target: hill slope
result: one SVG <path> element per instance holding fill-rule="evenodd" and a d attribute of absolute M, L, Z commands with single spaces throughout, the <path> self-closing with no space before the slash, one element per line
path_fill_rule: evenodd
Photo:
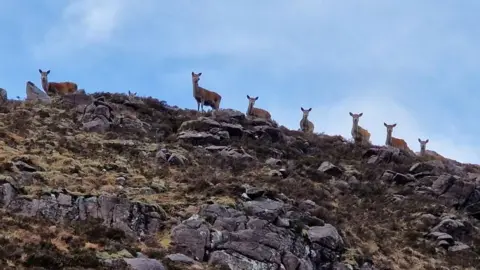
<path fill-rule="evenodd" d="M 2 107 L 0 115 L 0 202 L 0 264 L 4 270 L 37 267 L 49 269 L 142 269 L 148 264 L 164 265 L 170 269 L 207 269 L 223 265 L 224 269 L 362 269 L 452 269 L 478 269 L 480 265 L 480 239 L 476 217 L 480 217 L 480 171 L 478 167 L 445 160 L 421 159 L 395 149 L 373 146 L 356 146 L 339 136 L 307 135 L 257 119 L 246 119 L 244 113 L 228 110 L 202 115 L 194 111 L 177 109 L 151 98 L 132 98 L 119 94 L 97 93 L 90 96 L 77 94 L 54 100 L 52 104 L 9 102 Z M 92 101 L 102 95 L 104 101 Z"/>

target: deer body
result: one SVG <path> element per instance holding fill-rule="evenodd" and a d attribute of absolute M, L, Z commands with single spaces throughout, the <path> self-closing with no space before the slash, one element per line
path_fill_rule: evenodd
<path fill-rule="evenodd" d="M 194 99 L 197 101 L 197 111 L 200 111 L 200 105 L 203 113 L 204 111 L 203 107 L 204 105 L 212 107 L 212 109 L 217 110 L 219 109 L 220 104 L 221 100 L 221 96 L 217 93 L 213 91 L 211 91 L 199 86 L 198 82 L 202 73 L 194 74 L 196 73 L 192 72 L 193 94 Z"/>
<path fill-rule="evenodd" d="M 70 82 L 49 82 L 48 79 L 48 75 L 51 71 L 49 70 L 45 72 L 40 69 L 39 70 L 41 77 L 42 87 L 45 92 L 50 96 L 52 96 L 58 94 L 63 95 L 77 92 L 78 91 L 78 87 L 76 83 Z"/>
<path fill-rule="evenodd" d="M 303 111 L 303 116 L 300 122 L 300 130 L 306 133 L 313 133 L 314 129 L 314 124 L 310 121 L 308 120 L 308 116 L 311 110 L 311 108 L 310 108 L 307 110 L 303 109 L 303 107 L 301 107 L 302 113 Z"/>
<path fill-rule="evenodd" d="M 363 114 L 364 113 L 354 114 L 350 112 L 350 116 L 352 116 L 353 120 L 352 128 L 351 130 L 351 134 L 355 142 L 360 143 L 369 143 L 371 134 L 365 129 L 360 126 L 359 125 L 359 119 Z"/>
<path fill-rule="evenodd" d="M 247 97 L 249 101 L 249 105 L 247 110 L 247 114 L 248 116 L 252 116 L 260 118 L 263 118 L 267 120 L 271 120 L 271 114 L 267 111 L 263 109 L 259 108 L 255 108 L 254 105 L 255 101 L 258 100 L 258 97 L 252 98 L 247 95 Z"/>
<path fill-rule="evenodd" d="M 407 151 L 411 153 L 413 153 L 413 152 L 408 146 L 405 140 L 398 138 L 396 138 L 392 136 L 394 126 L 395 128 L 397 124 L 389 125 L 385 123 L 384 124 L 384 125 L 387 129 L 386 145 L 390 146 Z"/>

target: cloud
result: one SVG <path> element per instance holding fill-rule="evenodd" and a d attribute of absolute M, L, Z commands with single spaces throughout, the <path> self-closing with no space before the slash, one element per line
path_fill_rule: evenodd
<path fill-rule="evenodd" d="M 115 34 L 129 18 L 128 14 L 132 5 L 132 1 L 128 0 L 70 0 L 62 11 L 60 16 L 57 20 L 53 22 L 52 26 L 46 33 L 42 42 L 34 47 L 34 53 L 37 58 L 46 58 L 54 56 L 59 57 L 63 57 L 75 55 L 75 53 L 90 46 L 103 45 L 112 41 Z"/>

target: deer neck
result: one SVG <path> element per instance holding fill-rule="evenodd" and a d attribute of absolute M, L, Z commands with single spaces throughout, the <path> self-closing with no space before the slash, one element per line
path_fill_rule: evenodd
<path fill-rule="evenodd" d="M 247 115 L 251 115 L 253 110 L 253 104 L 251 103 L 250 102 L 247 110 Z"/>
<path fill-rule="evenodd" d="M 45 92 L 47 92 L 49 87 L 49 83 L 47 79 L 42 79 L 42 87 Z"/>
<path fill-rule="evenodd" d="M 421 156 L 425 155 L 426 151 L 426 147 L 425 146 L 421 146 L 420 155 L 423 155 Z"/>
<path fill-rule="evenodd" d="M 391 147 L 392 143 L 392 132 L 387 132 L 386 142 L 385 143 L 386 145 L 390 145 Z"/>
<path fill-rule="evenodd" d="M 193 95 L 196 96 L 200 95 L 201 90 L 198 84 L 198 80 L 197 82 L 194 82 L 193 85 Z"/>
<path fill-rule="evenodd" d="M 352 129 L 351 132 L 354 137 L 356 137 L 358 133 L 358 129 L 359 127 L 358 122 L 353 121 Z"/>
<path fill-rule="evenodd" d="M 308 121 L 307 116 L 303 115 L 301 122 L 302 127 L 305 129 L 308 127 L 308 123 L 307 125 Z"/>

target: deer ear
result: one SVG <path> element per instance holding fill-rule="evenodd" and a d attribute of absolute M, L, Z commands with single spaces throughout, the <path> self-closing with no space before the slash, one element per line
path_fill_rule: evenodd
<path fill-rule="evenodd" d="M 396 127 L 397 126 L 396 122 L 394 125 L 393 123 L 393 127 Z"/>
<path fill-rule="evenodd" d="M 360 118 L 363 114 L 363 112 L 359 114 Z"/>
<path fill-rule="evenodd" d="M 387 125 L 384 121 L 384 126 L 387 127 Z"/>
<path fill-rule="evenodd" d="M 202 72 L 198 73 L 198 76 L 201 76 L 202 74 Z"/>
<path fill-rule="evenodd" d="M 312 109 L 313 108 L 309 108 L 308 112 L 309 110 L 309 113 Z"/>
<path fill-rule="evenodd" d="M 257 100 L 258 100 L 259 97 L 258 96 L 254 99 Z"/>
<path fill-rule="evenodd" d="M 419 139 L 418 137 L 418 141 L 421 143 L 420 137 Z"/>
<path fill-rule="evenodd" d="M 247 95 L 247 98 L 250 99 L 250 97 L 251 96 Z"/>
<path fill-rule="evenodd" d="M 194 76 L 194 72 L 192 70 L 191 75 Z"/>
<path fill-rule="evenodd" d="M 426 142 L 427 144 L 429 141 L 429 139 L 427 139 Z"/>
<path fill-rule="evenodd" d="M 305 108 L 301 107 L 301 110 L 304 111 L 304 109 Z"/>
<path fill-rule="evenodd" d="M 50 70 L 49 70 L 46 72 L 47 76 L 50 72 Z"/>
<path fill-rule="evenodd" d="M 42 70 L 41 69 L 37 70 L 40 72 L 38 73 L 42 73 Z"/>
<path fill-rule="evenodd" d="M 349 114 L 350 116 L 354 116 L 353 115 L 350 111 Z"/>

